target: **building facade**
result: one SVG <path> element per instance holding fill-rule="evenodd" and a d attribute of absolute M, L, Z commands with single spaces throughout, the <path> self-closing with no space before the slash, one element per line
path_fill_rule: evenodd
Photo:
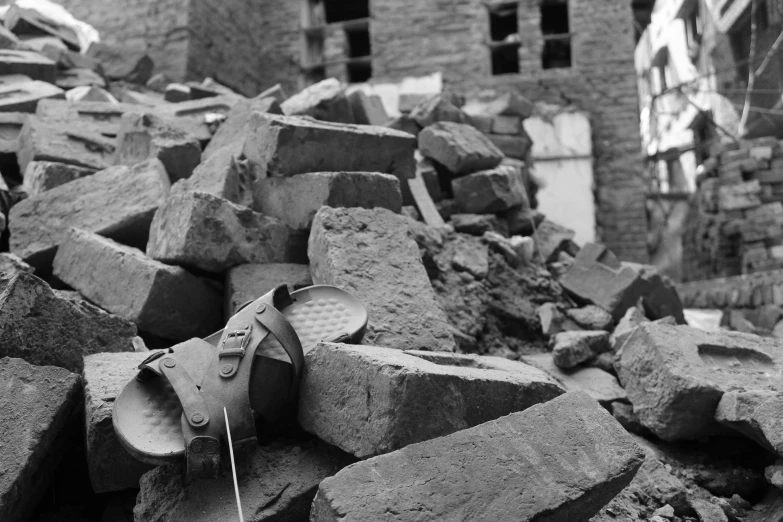
<path fill-rule="evenodd" d="M 77 17 L 94 25 L 107 42 L 144 45 L 157 64 L 176 79 L 200 79 L 207 75 L 250 96 L 278 82 L 291 91 L 328 76 L 350 82 L 384 82 L 441 71 L 446 88 L 469 96 L 485 89 L 516 90 L 532 100 L 574 106 L 590 115 L 593 137 L 597 237 L 624 259 L 640 261 L 647 260 L 645 190 L 634 64 L 635 43 L 641 28 L 634 29 L 634 4 L 629 0 L 162 0 L 64 0 L 64 4 Z M 648 2 L 636 0 L 643 18 Z"/>

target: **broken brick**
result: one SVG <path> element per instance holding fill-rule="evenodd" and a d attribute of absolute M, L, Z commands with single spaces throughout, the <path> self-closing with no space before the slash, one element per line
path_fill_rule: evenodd
<path fill-rule="evenodd" d="M 483 170 L 491 169 L 499 165 L 504 155 L 489 139 L 470 125 L 451 122 L 440 122 L 426 128 L 420 133 L 418 138 L 420 151 L 426 157 L 430 158 L 446 168 L 455 177 L 462 176 Z"/>
<path fill-rule="evenodd" d="M 222 122 L 202 153 L 202 159 L 205 160 L 222 148 L 227 146 L 236 147 L 241 151 L 243 141 L 248 132 L 250 119 L 253 112 L 261 112 L 281 115 L 282 111 L 278 101 L 272 97 L 258 97 L 250 99 L 243 99 L 236 102 L 226 114 L 226 119 Z"/>
<path fill-rule="evenodd" d="M 505 211 L 517 206 L 529 206 L 525 189 L 518 171 L 512 167 L 500 166 L 494 169 L 482 171 L 456 178 L 452 182 L 452 187 L 455 199 L 462 210 L 467 213 L 484 214 Z"/>
<path fill-rule="evenodd" d="M 61 99 L 65 99 L 65 92 L 61 88 L 46 82 L 31 80 L 29 81 L 0 85 L 0 111 L 5 112 L 22 112 L 31 113 L 35 112 L 38 102 L 41 100 L 50 98 Z"/>
<path fill-rule="evenodd" d="M 28 196 L 33 196 L 77 179 L 94 174 L 95 169 L 66 164 L 65 163 L 48 161 L 30 161 L 23 174 L 23 180 L 24 189 Z"/>
<path fill-rule="evenodd" d="M 205 192 L 243 206 L 251 207 L 253 198 L 251 176 L 248 165 L 246 160 L 241 159 L 241 152 L 237 152 L 237 147 L 227 146 L 215 152 L 196 167 L 189 178 L 180 180 L 172 186 L 172 194 L 181 191 L 192 191 Z"/>
<path fill-rule="evenodd" d="M 19 136 L 18 164 L 21 172 L 25 172 L 28 164 L 33 161 L 54 161 L 96 170 L 105 169 L 113 165 L 113 158 L 115 151 L 114 141 L 93 130 L 92 126 L 86 122 L 76 121 L 42 120 L 36 116 L 30 116 L 25 123 Z"/>
<path fill-rule="evenodd" d="M 20 50 L 0 49 L 0 75 L 8 75 L 17 74 L 24 75 L 34 80 L 45 82 L 51 84 L 55 84 L 57 73 L 57 64 L 40 53 L 26 50 Z"/>
<path fill-rule="evenodd" d="M 353 123 L 367 125 L 383 126 L 388 122 L 389 118 L 382 101 L 378 95 L 368 95 L 359 89 L 350 94 L 348 98 L 352 108 L 353 119 Z"/>
<path fill-rule="evenodd" d="M 288 116 L 309 116 L 318 120 L 341 123 L 355 123 L 351 105 L 345 93 L 345 88 L 336 78 L 330 78 L 313 84 L 282 102 L 281 106 L 283 113 Z"/>
<path fill-rule="evenodd" d="M 608 332 L 602 331 L 568 331 L 555 334 L 552 340 L 552 354 L 554 362 L 558 367 L 568 369 L 576 366 L 610 350 L 609 340 L 609 336 Z"/>

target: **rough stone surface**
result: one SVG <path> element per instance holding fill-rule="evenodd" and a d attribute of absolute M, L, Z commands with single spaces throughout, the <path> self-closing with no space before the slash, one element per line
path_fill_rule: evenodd
<path fill-rule="evenodd" d="M 580 330 L 579 326 L 572 320 L 554 303 L 545 303 L 538 308 L 536 312 L 540 322 L 542 333 L 546 336 L 551 337 L 561 332 L 568 331 Z"/>
<path fill-rule="evenodd" d="M 462 176 L 483 170 L 492 169 L 501 163 L 503 154 L 487 137 L 470 125 L 451 122 L 440 122 L 425 128 L 418 136 L 419 149 L 423 155 L 435 161 L 444 167 L 455 177 Z"/>
<path fill-rule="evenodd" d="M 639 308 L 634 306 L 628 309 L 613 331 L 610 337 L 610 343 L 613 351 L 618 351 L 624 343 L 633 332 L 638 325 L 650 322 Z"/>
<path fill-rule="evenodd" d="M 90 125 L 92 129 L 106 136 L 114 137 L 118 134 L 123 113 L 131 111 L 139 110 L 139 106 L 125 103 L 75 102 L 67 100 L 48 99 L 39 101 L 35 114 L 39 118 L 46 121 L 55 120 L 63 122 L 71 122 L 76 120 Z"/>
<path fill-rule="evenodd" d="M 201 160 L 201 148 L 197 139 L 187 132 L 174 120 L 161 118 L 151 113 L 137 112 L 130 112 L 122 115 L 117 142 L 115 164 L 120 165 L 132 165 L 150 158 L 157 158 L 162 162 L 172 181 L 189 178 Z"/>
<path fill-rule="evenodd" d="M 29 116 L 23 126 L 19 138 L 18 164 L 21 172 L 25 172 L 29 163 L 33 161 L 53 161 L 98 170 L 112 166 L 115 149 L 114 140 L 105 137 L 90 124 L 80 120 L 68 121 L 42 119 L 37 116 Z"/>
<path fill-rule="evenodd" d="M 185 132 L 189 137 L 194 138 L 203 146 L 209 142 L 221 121 L 231 110 L 236 104 L 246 99 L 239 95 L 232 93 L 190 100 L 178 103 L 161 103 L 148 110 L 148 112 L 176 126 L 181 131 Z"/>
<path fill-rule="evenodd" d="M 178 340 L 207 336 L 222 327 L 222 298 L 214 289 L 181 268 L 169 266 L 146 257 L 143 252 L 91 233 L 75 229 L 60 248 L 54 262 L 54 274 L 92 301 L 109 311 L 136 323 L 141 330 L 167 339 Z"/>
<path fill-rule="evenodd" d="M 615 368 L 642 423 L 663 440 L 692 439 L 721 432 L 721 426 L 714 420 L 714 415 L 723 394 L 730 391 L 747 390 L 774 391 L 783 389 L 783 384 L 776 376 L 783 366 L 783 341 L 761 338 L 753 335 L 730 332 L 707 332 L 688 327 L 652 323 L 639 326 L 625 343 L 615 362 Z"/>
<path fill-rule="evenodd" d="M 71 226 L 134 243 L 145 242 L 155 210 L 162 204 L 170 188 L 168 177 L 162 164 L 156 160 L 150 160 L 131 167 L 119 166 L 110 168 L 71 182 L 22 201 L 11 208 L 9 216 L 11 236 L 9 249 L 30 264 L 47 264 L 54 256 L 57 247 L 66 237 Z"/>
<path fill-rule="evenodd" d="M 589 305 L 581 308 L 574 308 L 566 310 L 566 315 L 579 326 L 587 330 L 601 330 L 610 331 L 613 324 L 613 320 L 610 314 L 598 306 L 593 305 Z"/>
<path fill-rule="evenodd" d="M 299 401 L 299 422 L 304 429 L 360 458 L 365 458 L 393 451 L 414 443 L 447 435 L 549 400 L 563 393 L 561 386 L 543 372 L 526 364 L 499 358 L 429 352 L 407 351 L 376 347 L 321 343 L 307 355 Z"/>
<path fill-rule="evenodd" d="M 783 458 L 783 393 L 764 391 L 731 391 L 724 394 L 717 407 L 715 414 L 716 420 L 722 424 L 736 430 L 757 442 Z"/>
<path fill-rule="evenodd" d="M 30 520 L 41 498 L 45 494 L 48 484 L 61 457 L 67 451 L 62 435 L 69 423 L 75 419 L 80 403 L 79 393 L 81 388 L 79 376 L 61 368 L 34 366 L 15 358 L 0 358 L 0 427 L 0 519 L 8 522 Z"/>
<path fill-rule="evenodd" d="M 87 49 L 87 56 L 96 60 L 100 63 L 107 77 L 113 80 L 123 80 L 134 83 L 145 84 L 152 75 L 154 64 L 153 60 L 142 50 L 129 48 L 125 46 L 114 45 L 96 42 Z"/>
<path fill-rule="evenodd" d="M 481 237 L 485 232 L 492 231 L 498 232 L 502 235 L 508 235 L 508 229 L 503 229 L 499 220 L 496 215 L 462 214 L 455 214 L 451 216 L 450 221 L 456 232 L 468 234 Z"/>
<path fill-rule="evenodd" d="M 307 442 L 279 441 L 266 446 L 235 448 L 238 487 L 241 493 L 244 520 L 251 522 L 276 521 L 306 521 L 319 483 L 355 460 L 343 452 L 316 441 Z M 231 472 L 221 475 L 218 479 L 196 481 L 187 486 L 184 483 L 184 470 L 181 464 L 157 467 L 142 477 L 141 488 L 134 511 L 134 521 L 139 522 L 169 522 L 180 521 L 207 522 L 237 520 L 237 509 Z"/>
<path fill-rule="evenodd" d="M 252 206 L 252 184 L 249 167 L 246 160 L 241 159 L 240 147 L 234 145 L 225 147 L 214 152 L 195 168 L 190 178 L 180 180 L 172 186 L 172 193 L 183 191 L 205 192 L 243 206 Z"/>
<path fill-rule="evenodd" d="M 263 112 L 273 114 L 282 114 L 282 110 L 277 100 L 272 97 L 259 97 L 238 101 L 226 115 L 226 120 L 222 122 L 202 154 L 202 160 L 205 160 L 221 149 L 227 146 L 233 147 L 238 145 L 241 150 L 241 145 L 247 133 L 252 112 Z"/>
<path fill-rule="evenodd" d="M 345 88 L 336 78 L 329 78 L 306 88 L 281 103 L 283 114 L 291 116 L 309 116 L 319 120 L 342 123 L 355 123 L 351 104 L 345 94 Z"/>
<path fill-rule="evenodd" d="M 22 271 L 33 273 L 34 269 L 15 254 L 9 253 L 0 253 L 0 278 L 5 277 L 9 279 L 14 273 Z M 2 291 L 2 286 L 0 286 L 0 291 Z"/>
<path fill-rule="evenodd" d="M 360 90 L 352 92 L 348 97 L 353 115 L 354 123 L 366 125 L 376 125 L 383 126 L 388 122 L 389 118 L 380 96 L 376 95 L 368 95 Z"/>
<path fill-rule="evenodd" d="M 336 285 L 355 295 L 369 311 L 369 324 L 364 339 L 365 343 L 399 349 L 420 349 L 436 351 L 454 351 L 455 346 L 446 315 L 438 304 L 435 294 L 422 262 L 418 248 L 411 236 L 406 218 L 384 209 L 336 209 L 323 206 L 314 219 L 308 246 L 311 272 L 315 283 Z"/>
<path fill-rule="evenodd" d="M 455 199 L 461 210 L 467 213 L 484 214 L 505 211 L 521 205 L 529 205 L 524 186 L 517 170 L 512 167 L 500 166 L 494 169 L 477 172 L 452 180 L 452 187 Z"/>
<path fill-rule="evenodd" d="M 278 219 L 266 216 L 213 195 L 201 192 L 180 192 L 169 197 L 157 211 L 150 227 L 150 235 L 146 251 L 150 258 L 168 263 L 195 267 L 207 271 L 220 273 L 234 266 L 251 263 L 300 262 L 306 261 L 304 238 L 300 238 Z"/>
<path fill-rule="evenodd" d="M 324 205 L 335 208 L 347 207 L 374 208 L 385 208 L 396 213 L 401 212 L 402 200 L 399 180 L 392 175 L 368 172 L 317 172 L 281 178 L 271 177 L 259 180 L 253 186 L 254 209 L 263 214 L 277 218 L 293 229 L 298 230 L 309 229 L 318 210 Z"/>
<path fill-rule="evenodd" d="M 443 121 L 462 123 L 468 123 L 468 116 L 461 110 L 452 103 L 442 94 L 434 94 L 424 99 L 415 106 L 408 115 L 421 127 L 425 128 L 435 123 Z"/>
<path fill-rule="evenodd" d="M 76 166 L 58 162 L 46 161 L 31 161 L 27 166 L 23 174 L 23 184 L 25 192 L 30 196 L 34 196 L 38 194 L 69 182 L 95 173 L 94 169 Z"/>
<path fill-rule="evenodd" d="M 536 224 L 535 230 L 530 229 L 536 243 L 537 250 L 540 256 L 545 262 L 550 263 L 556 260 L 559 253 L 564 251 L 576 253 L 574 247 L 572 239 L 575 235 L 574 231 L 544 218 L 541 222 Z M 514 230 L 516 227 L 510 225 L 510 230 Z M 519 216 L 514 216 L 515 220 Z M 513 220 L 510 216 L 509 221 Z"/>
<path fill-rule="evenodd" d="M 765 477 L 770 484 L 783 491 L 783 461 L 779 460 L 776 463 L 765 468 Z"/>
<path fill-rule="evenodd" d="M 85 356 L 82 376 L 85 401 L 85 425 L 87 462 L 91 485 L 96 494 L 139 487 L 139 480 L 142 475 L 154 467 L 136 460 L 125 450 L 116 436 L 112 422 L 112 414 L 114 401 L 127 383 L 138 374 L 138 365 L 149 356 L 150 352 L 131 352 L 127 353 L 101 353 Z"/>
<path fill-rule="evenodd" d="M 20 357 L 33 364 L 59 366 L 75 372 L 81 372 L 83 355 L 100 352 L 133 351 L 132 339 L 136 334 L 136 327 L 86 303 L 75 303 L 59 296 L 42 280 L 27 272 L 18 272 L 11 279 L 0 294 L 0 356 Z"/>
<path fill-rule="evenodd" d="M 245 264 L 229 269 L 226 275 L 226 312 L 227 316 L 233 315 L 239 306 L 249 301 L 254 300 L 267 293 L 282 284 L 288 284 L 290 291 L 312 285 L 309 265 L 301 264 L 269 263 L 271 264 Z"/>
<path fill-rule="evenodd" d="M 609 334 L 604 331 L 568 331 L 556 334 L 553 339 L 553 347 L 552 354 L 554 362 L 558 367 L 566 369 L 571 368 L 594 357 L 610 350 L 609 339 Z"/>
<path fill-rule="evenodd" d="M 593 400 L 580 392 L 565 395 L 523 411 L 441 438 L 413 445 L 393 453 L 352 465 L 322 483 L 314 501 L 311 518 L 314 522 L 329 521 L 403 520 L 418 521 L 446 519 L 505 520 L 564 520 L 586 522 L 631 481 L 644 460 L 644 453 L 616 421 Z M 579 459 L 565 459 L 565 455 L 579 455 Z"/>

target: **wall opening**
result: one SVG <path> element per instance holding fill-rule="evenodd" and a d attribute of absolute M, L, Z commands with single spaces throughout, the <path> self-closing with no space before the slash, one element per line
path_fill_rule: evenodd
<path fill-rule="evenodd" d="M 489 40 L 488 45 L 490 49 L 492 71 L 492 75 L 512 74 L 519 73 L 519 62 L 518 49 L 520 45 L 518 23 L 518 2 L 513 2 L 489 6 Z"/>
<path fill-rule="evenodd" d="M 543 0 L 540 5 L 541 24 L 540 26 L 544 41 L 542 53 L 542 69 L 568 68 L 572 66 L 571 39 L 568 4 L 567 0 Z"/>
<path fill-rule="evenodd" d="M 325 14 L 326 22 L 329 23 L 360 19 L 369 17 L 369 0 L 324 0 Z"/>

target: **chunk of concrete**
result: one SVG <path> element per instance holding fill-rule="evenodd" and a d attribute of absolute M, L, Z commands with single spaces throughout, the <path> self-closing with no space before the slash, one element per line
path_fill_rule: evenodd
<path fill-rule="evenodd" d="M 275 263 L 267 264 L 245 264 L 229 269 L 226 275 L 226 316 L 231 317 L 243 304 L 257 299 L 282 284 L 286 284 L 291 291 L 313 285 L 309 265 L 305 264 Z"/>
<path fill-rule="evenodd" d="M 17 74 L 24 75 L 32 79 L 54 84 L 57 76 L 57 64 L 53 61 L 41 54 L 33 51 L 25 50 L 0 49 L 0 75 L 8 75 Z"/>
<path fill-rule="evenodd" d="M 462 176 L 484 170 L 492 169 L 501 163 L 503 154 L 487 137 L 470 125 L 452 122 L 439 122 L 424 129 L 418 136 L 418 145 L 421 153 L 444 167 L 455 177 Z"/>
<path fill-rule="evenodd" d="M 59 462 L 67 450 L 67 425 L 76 420 L 80 407 L 80 380 L 78 375 L 59 368 L 48 366 L 32 366 L 21 359 L 11 358 L 0 358 L 0 422 L 0 469 L 4 470 L 0 476 L 0 520 L 11 521 L 30 520 L 45 492 Z"/>
<path fill-rule="evenodd" d="M 543 259 L 545 263 L 550 263 L 556 260 L 561 251 L 575 254 L 579 250 L 572 241 L 576 233 L 571 229 L 567 228 L 547 219 L 543 219 L 541 222 L 536 224 L 535 228 L 531 227 L 537 250 L 540 253 L 536 256 Z M 510 231 L 515 228 L 510 225 Z"/>
<path fill-rule="evenodd" d="M 339 520 L 344 522 L 393 519 L 411 521 L 436 520 L 567 520 L 571 522 L 586 522 L 631 482 L 645 458 L 644 452 L 615 420 L 592 399 L 582 393 L 570 393 L 520 412 L 437 439 L 413 445 L 392 453 L 352 465 L 321 483 L 312 507 L 311 520 L 315 522 Z"/>
<path fill-rule="evenodd" d="M 523 96 L 516 93 L 504 93 L 490 100 L 469 100 L 463 107 L 463 111 L 471 115 L 480 115 L 492 117 L 499 116 L 516 116 L 525 119 L 531 116 L 535 107 L 532 102 Z"/>
<path fill-rule="evenodd" d="M 624 343 L 634 331 L 636 327 L 644 323 L 649 323 L 650 321 L 637 306 L 628 309 L 613 331 L 610 337 L 610 344 L 615 352 L 619 350 Z"/>
<path fill-rule="evenodd" d="M 546 303 L 537 308 L 536 312 L 540 321 L 542 333 L 548 337 L 552 337 L 559 333 L 567 331 L 581 330 L 579 326 L 565 314 L 557 304 L 553 303 Z"/>
<path fill-rule="evenodd" d="M 533 144 L 531 139 L 523 130 L 521 134 L 517 135 L 497 134 L 486 134 L 487 138 L 507 157 L 522 160 L 527 160 Z"/>
<path fill-rule="evenodd" d="M 438 304 L 435 294 L 422 262 L 419 250 L 411 235 L 406 218 L 385 209 L 333 208 L 323 206 L 314 219 L 308 246 L 311 271 L 315 283 L 336 285 L 355 295 L 368 310 L 370 319 L 364 339 L 366 343 L 400 349 L 423 349 L 435 351 L 454 351 L 455 346 L 446 315 Z"/>
<path fill-rule="evenodd" d="M 253 112 L 261 112 L 281 115 L 282 111 L 278 101 L 272 97 L 257 97 L 252 99 L 244 99 L 236 102 L 226 115 L 226 120 L 222 122 L 202 153 L 202 159 L 205 160 L 226 146 L 238 146 L 241 151 L 241 144 L 247 135 L 251 116 Z"/>
<path fill-rule="evenodd" d="M 241 493 L 243 510 L 247 521 L 307 521 L 311 505 L 319 483 L 355 460 L 337 449 L 316 441 L 306 442 L 278 442 L 263 446 L 251 445 L 234 449 L 238 488 Z M 143 476 L 134 514 L 135 522 L 171 522 L 185 520 L 192 522 L 209 522 L 235 520 L 238 515 L 231 472 L 213 480 L 195 481 L 188 485 L 184 484 L 185 472 L 182 465 L 170 465 L 156 468 Z"/>
<path fill-rule="evenodd" d="M 9 279 L 17 272 L 23 271 L 26 272 L 33 273 L 34 269 L 15 254 L 9 253 L 0 253 L 0 279 L 4 278 L 4 277 Z M 0 293 L 4 287 L 4 286 L 1 282 L 0 285 Z"/>
<path fill-rule="evenodd" d="M 415 121 L 420 127 L 425 128 L 435 123 L 445 121 L 459 123 L 469 123 L 468 116 L 457 107 L 445 96 L 441 94 L 434 94 L 427 97 L 417 104 L 410 113 L 409 117 Z"/>
<path fill-rule="evenodd" d="M 49 161 L 30 161 L 23 174 L 23 187 L 28 196 L 33 196 L 72 181 L 96 173 L 95 169 L 66 164 L 65 163 Z"/>
<path fill-rule="evenodd" d="M 165 169 L 158 160 L 150 160 L 130 167 L 120 166 L 112 167 L 83 178 L 78 179 L 24 200 L 12 207 L 9 215 L 11 226 L 10 250 L 32 265 L 43 266 L 51 261 L 59 244 L 64 241 L 71 227 L 76 227 L 134 244 L 145 243 L 155 210 L 163 203 L 170 188 Z"/>
<path fill-rule="evenodd" d="M 783 390 L 783 384 L 777 376 L 783 369 L 783 341 L 733 332 L 707 332 L 684 326 L 651 323 L 639 325 L 624 344 L 615 367 L 641 422 L 659 437 L 665 440 L 693 439 L 723 432 L 714 418 L 715 412 L 724 393 L 739 390 L 776 391 Z"/>
<path fill-rule="evenodd" d="M 154 63 L 144 50 L 132 48 L 125 45 L 112 45 L 94 41 L 87 50 L 86 56 L 92 58 L 100 63 L 107 78 L 114 81 L 123 80 L 132 83 L 143 85 L 149 80 L 152 75 Z"/>
<path fill-rule="evenodd" d="M 754 440 L 783 458 L 783 393 L 767 391 L 730 391 L 723 395 L 716 409 L 715 417 L 718 422 L 735 430 Z"/>
<path fill-rule="evenodd" d="M 307 355 L 299 402 L 299 421 L 301 426 L 321 439 L 361 458 L 365 458 L 393 451 L 411 444 L 454 433 L 549 400 L 563 393 L 561 386 L 543 372 L 526 364 L 501 358 L 428 352 L 406 351 L 377 347 L 321 343 Z"/>
<path fill-rule="evenodd" d="M 58 366 L 79 373 L 83 366 L 83 356 L 91 353 L 106 352 L 133 351 L 132 339 L 136 334 L 136 327 L 86 303 L 76 303 L 60 297 L 42 280 L 27 272 L 16 272 L 0 295 L 0 357 L 20 357 L 33 364 Z"/>
<path fill-rule="evenodd" d="M 119 132 L 121 118 L 124 113 L 139 110 L 137 105 L 122 103 L 72 102 L 64 100 L 47 99 L 40 101 L 35 112 L 36 116 L 43 121 L 54 120 L 69 122 L 77 120 L 90 124 L 92 129 L 106 136 L 115 137 Z"/>
<path fill-rule="evenodd" d="M 67 240 L 61 245 L 54 262 L 54 274 L 93 302 L 105 309 L 135 323 L 141 330 L 167 339 L 182 340 L 194 337 L 204 337 L 220 329 L 222 325 L 222 300 L 220 294 L 209 285 L 179 267 L 173 267 L 150 259 L 137 249 L 121 245 L 109 239 L 81 230 L 72 230 Z"/>
<path fill-rule="evenodd" d="M 34 113 L 40 100 L 52 98 L 53 99 L 65 99 L 65 91 L 59 87 L 46 82 L 31 80 L 30 81 L 18 82 L 0 85 L 0 112 L 17 112 Z"/>
<path fill-rule="evenodd" d="M 252 207 L 252 180 L 249 166 L 247 160 L 243 159 L 241 153 L 236 146 L 226 146 L 212 154 L 195 168 L 190 178 L 177 181 L 172 187 L 172 193 L 183 191 L 205 192 L 243 206 Z"/>
<path fill-rule="evenodd" d="M 358 124 L 382 126 L 386 124 L 389 118 L 380 96 L 372 94 L 368 95 L 360 90 L 356 90 L 348 96 L 351 107 L 354 123 Z"/>
<path fill-rule="evenodd" d="M 112 422 L 112 416 L 114 401 L 128 382 L 135 378 L 138 373 L 138 365 L 149 356 L 150 352 L 131 352 L 127 353 L 101 353 L 85 356 L 82 377 L 84 388 L 86 445 L 87 463 L 91 485 L 96 494 L 138 488 L 141 476 L 154 467 L 134 459 L 124 448 L 116 435 Z"/>
<path fill-rule="evenodd" d="M 18 164 L 21 172 L 25 172 L 29 163 L 33 161 L 55 161 L 72 165 L 98 170 L 107 168 L 113 165 L 113 156 L 115 152 L 114 141 L 95 131 L 90 124 L 78 120 L 74 121 L 44 120 L 31 115 L 26 121 L 19 136 Z"/>
<path fill-rule="evenodd" d="M 281 107 L 285 115 L 292 116 L 309 116 L 321 121 L 344 123 L 355 123 L 351 105 L 345 93 L 345 87 L 336 78 L 329 78 L 306 88 L 281 103 Z"/>
<path fill-rule="evenodd" d="M 349 207 L 372 208 L 384 208 L 400 214 L 402 203 L 399 180 L 392 175 L 368 172 L 318 172 L 280 178 L 272 177 L 257 180 L 253 187 L 254 209 L 266 215 L 277 218 L 293 229 L 298 230 L 308 230 L 316 213 L 324 205 L 335 208 Z"/>
<path fill-rule="evenodd" d="M 150 113 L 133 112 L 123 114 L 118 135 L 115 161 L 117 165 L 132 165 L 150 158 L 157 158 L 162 162 L 172 181 L 190 177 L 194 170 L 201 160 L 201 147 L 197 139 L 185 131 L 173 121 L 163 119 Z"/>
<path fill-rule="evenodd" d="M 202 146 L 206 145 L 210 140 L 218 127 L 232 109 L 239 103 L 247 99 L 239 95 L 233 94 L 198 99 L 177 103 L 168 103 L 156 106 L 149 111 L 158 117 L 171 122 L 191 136 L 198 140 Z"/>
<path fill-rule="evenodd" d="M 468 175 L 453 179 L 451 183 L 455 199 L 463 212 L 478 214 L 487 214 L 504 211 L 522 205 L 529 206 L 525 189 L 518 171 L 512 167 L 506 166 L 500 166 L 494 169 L 476 172 Z"/>
<path fill-rule="evenodd" d="M 306 262 L 305 238 L 296 234 L 278 219 L 266 216 L 213 195 L 202 192 L 180 192 L 170 196 L 156 212 L 150 228 L 150 235 L 146 251 L 150 258 L 167 263 L 195 267 L 205 271 L 221 273 L 234 266 L 251 263 Z"/>
<path fill-rule="evenodd" d="M 598 306 L 592 305 L 588 305 L 580 308 L 573 308 L 566 310 L 566 315 L 575 322 L 578 326 L 587 330 L 602 330 L 607 331 L 611 330 L 613 324 L 613 320 L 610 314 Z"/>
<path fill-rule="evenodd" d="M 23 126 L 29 114 L 18 112 L 0 112 L 0 153 L 17 153 L 19 146 L 19 136 Z"/>
<path fill-rule="evenodd" d="M 609 340 L 609 336 L 608 332 L 602 331 L 569 331 L 556 334 L 553 339 L 553 343 L 552 354 L 554 362 L 558 367 L 566 369 L 572 368 L 597 356 L 610 350 Z"/>

